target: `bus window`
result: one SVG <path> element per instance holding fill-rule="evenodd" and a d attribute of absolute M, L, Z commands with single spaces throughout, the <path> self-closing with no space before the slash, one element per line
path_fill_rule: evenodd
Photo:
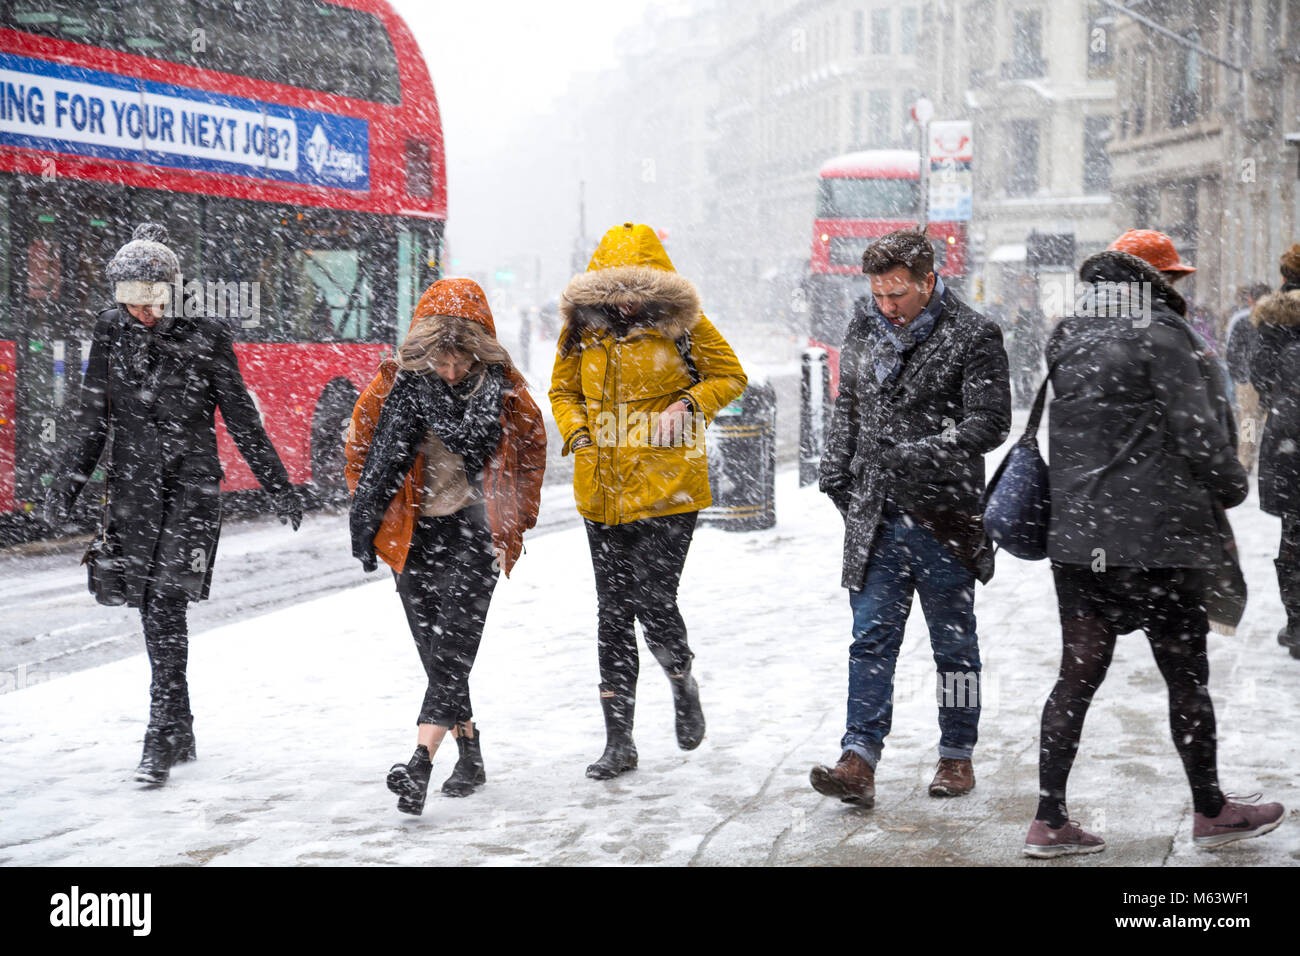
<path fill-rule="evenodd" d="M 398 235 L 397 293 L 395 343 L 399 343 L 405 338 L 415 306 L 424 290 L 438 278 L 440 273 L 439 263 L 438 238 L 430 222 L 423 220 L 417 220 L 400 229 Z"/>
<path fill-rule="evenodd" d="M 914 179 L 891 179 L 825 178 L 820 181 L 817 209 L 817 217 L 832 219 L 915 219 L 920 205 L 919 182 Z"/>
<path fill-rule="evenodd" d="M 116 14 L 116 4 L 105 0 L 9 0 L 8 23 L 18 30 L 68 41 L 99 46 L 111 42 Z"/>
<path fill-rule="evenodd" d="M 359 249 L 316 248 L 299 250 L 294 257 L 295 286 L 298 294 L 295 323 L 300 338 L 322 342 L 366 340 L 369 334 L 372 290 Z"/>
<path fill-rule="evenodd" d="M 65 319 L 89 331 L 94 316 L 114 303 L 114 291 L 104 274 L 105 268 L 120 246 L 129 239 L 133 227 L 122 214 L 124 207 L 117 199 L 118 191 L 106 186 L 103 191 L 77 196 L 67 207 L 67 237 L 74 253 L 69 259 L 61 310 Z"/>
<path fill-rule="evenodd" d="M 284 324 L 282 310 L 286 243 L 282 209 L 272 204 L 209 197 L 204 201 L 201 270 L 192 268 L 187 274 L 186 311 L 193 313 L 197 304 L 196 289 L 188 283 L 192 278 L 200 281 L 203 293 L 203 315 L 210 319 L 227 321 L 234 327 L 238 338 L 245 341 L 288 341 L 295 338 L 293 329 Z"/>
<path fill-rule="evenodd" d="M 195 46 L 217 45 L 218 37 L 203 35 L 201 44 L 200 37 L 195 31 L 200 28 L 191 5 L 179 4 L 165 0 L 143 0 L 143 2 L 124 3 L 121 7 L 120 33 L 111 44 L 126 52 L 196 67 L 208 67 L 204 52 L 196 51 Z"/>
<path fill-rule="evenodd" d="M 42 212 L 35 223 L 29 223 L 29 235 L 27 241 L 26 268 L 26 292 L 29 299 L 54 304 L 59 298 L 61 272 L 59 248 L 56 236 L 56 218 L 54 214 Z"/>
<path fill-rule="evenodd" d="M 243 75 L 279 83 L 292 83 L 288 62 L 298 51 L 284 32 L 291 25 L 284 16 L 284 4 L 275 0 L 227 0 L 223 3 L 203 2 L 199 13 L 205 35 L 210 41 L 200 58 L 204 67 L 238 75 Z M 249 24 L 256 24 L 256 29 L 249 29 Z"/>
<path fill-rule="evenodd" d="M 161 223 L 167 229 L 169 237 L 168 245 L 177 254 L 183 277 L 187 279 L 199 276 L 201 269 L 201 240 L 203 228 L 199 198 L 193 194 L 155 190 L 132 190 L 127 201 L 127 206 L 130 210 L 127 235 L 141 222 Z"/>

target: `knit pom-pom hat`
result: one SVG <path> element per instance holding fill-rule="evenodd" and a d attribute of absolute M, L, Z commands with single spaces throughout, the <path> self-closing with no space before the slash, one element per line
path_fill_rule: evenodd
<path fill-rule="evenodd" d="M 116 301 L 130 305 L 166 304 L 170 286 L 181 276 L 178 257 L 166 244 L 169 239 L 166 228 L 161 224 L 146 222 L 137 226 L 130 241 L 119 249 L 106 268 L 106 277 L 113 283 Z"/>

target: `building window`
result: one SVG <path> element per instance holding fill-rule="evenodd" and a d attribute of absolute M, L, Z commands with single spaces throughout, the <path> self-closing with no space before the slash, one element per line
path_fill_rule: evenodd
<path fill-rule="evenodd" d="M 1038 170 L 1039 166 L 1039 123 L 1034 120 L 1014 120 L 1007 124 L 1008 140 L 1010 151 L 1005 187 L 1007 195 L 1016 197 L 1029 196 L 1037 192 L 1039 184 Z"/>
<path fill-rule="evenodd" d="M 1115 17 L 1110 9 L 1099 3 L 1092 3 L 1090 11 L 1090 18 L 1087 39 L 1089 76 L 1106 76 L 1113 59 L 1111 44 L 1115 22 Z"/>
<path fill-rule="evenodd" d="M 872 49 L 873 54 L 886 55 L 891 52 L 891 32 L 890 9 L 878 9 L 871 12 L 871 27 Z"/>
<path fill-rule="evenodd" d="M 891 141 L 890 109 L 891 105 L 891 94 L 889 90 L 874 90 L 869 93 L 868 136 L 868 145 L 873 148 L 880 148 L 888 146 Z"/>
<path fill-rule="evenodd" d="M 1141 136 L 1145 134 L 1148 94 L 1148 82 L 1149 62 L 1144 54 L 1138 54 L 1136 59 L 1137 67 L 1134 74 L 1135 80 L 1133 89 L 1134 115 L 1133 123 L 1135 136 Z"/>
<path fill-rule="evenodd" d="M 1200 75 L 1201 71 L 1200 56 L 1196 50 L 1180 45 L 1177 53 L 1169 103 L 1169 123 L 1171 127 L 1184 126 L 1194 121 L 1197 115 L 1200 97 Z M 1194 30 L 1186 37 L 1190 42 L 1200 44 L 1200 34 Z"/>
<path fill-rule="evenodd" d="M 853 51 L 855 55 L 861 55 L 865 53 L 865 16 L 863 10 L 854 10 L 852 17 L 853 43 Z"/>
<path fill-rule="evenodd" d="M 1004 79 L 1021 79 L 1042 77 L 1046 75 L 1046 64 L 1042 56 L 1042 15 L 1040 10 L 1018 10 L 1013 13 L 1012 48 L 1012 59 L 1002 65 L 1002 74 Z"/>
<path fill-rule="evenodd" d="M 1111 165 L 1107 145 L 1111 135 L 1110 118 L 1103 116 L 1087 116 L 1085 120 L 1084 138 L 1083 183 L 1085 194 L 1107 193 L 1110 189 L 1111 173 Z"/>
<path fill-rule="evenodd" d="M 852 148 L 859 148 L 863 141 L 862 134 L 862 120 L 863 98 L 861 91 L 854 91 L 852 95 L 851 118 L 850 116 L 851 126 L 850 132 Z"/>
<path fill-rule="evenodd" d="M 917 49 L 918 13 L 916 7 L 905 7 L 900 12 L 900 54 L 915 54 Z"/>

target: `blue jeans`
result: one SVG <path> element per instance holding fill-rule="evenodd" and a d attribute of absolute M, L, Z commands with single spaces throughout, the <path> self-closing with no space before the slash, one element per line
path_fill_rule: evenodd
<path fill-rule="evenodd" d="M 941 758 L 970 759 L 978 736 L 980 677 L 981 668 L 973 607 L 976 575 L 960 563 L 942 543 L 903 512 L 887 507 L 870 556 L 863 589 L 849 594 L 853 617 L 853 640 L 850 651 L 847 729 L 841 743 L 842 749 L 855 751 L 875 768 L 892 724 L 894 671 L 914 593 L 919 593 L 936 665 Z"/>

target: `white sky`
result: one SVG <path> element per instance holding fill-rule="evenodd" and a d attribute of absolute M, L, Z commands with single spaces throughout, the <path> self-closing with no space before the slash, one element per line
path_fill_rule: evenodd
<path fill-rule="evenodd" d="M 503 235 L 510 223 L 542 215 L 553 223 L 554 248 L 536 251 L 552 260 L 564 259 L 576 230 L 577 210 L 554 204 L 555 192 L 577 195 L 574 182 L 542 184 L 548 196 L 539 196 L 539 184 L 529 168 L 529 144 L 515 133 L 532 117 L 564 106 L 560 101 L 572 76 L 617 66 L 619 34 L 641 20 L 651 0 L 559 0 L 549 3 L 502 0 L 478 4 L 392 0 L 392 5 L 409 25 L 427 61 L 442 115 L 447 156 L 449 201 L 448 235 L 461 272 L 496 269 L 518 253 L 519 243 Z M 553 205 L 543 215 L 539 205 L 549 199 Z"/>

